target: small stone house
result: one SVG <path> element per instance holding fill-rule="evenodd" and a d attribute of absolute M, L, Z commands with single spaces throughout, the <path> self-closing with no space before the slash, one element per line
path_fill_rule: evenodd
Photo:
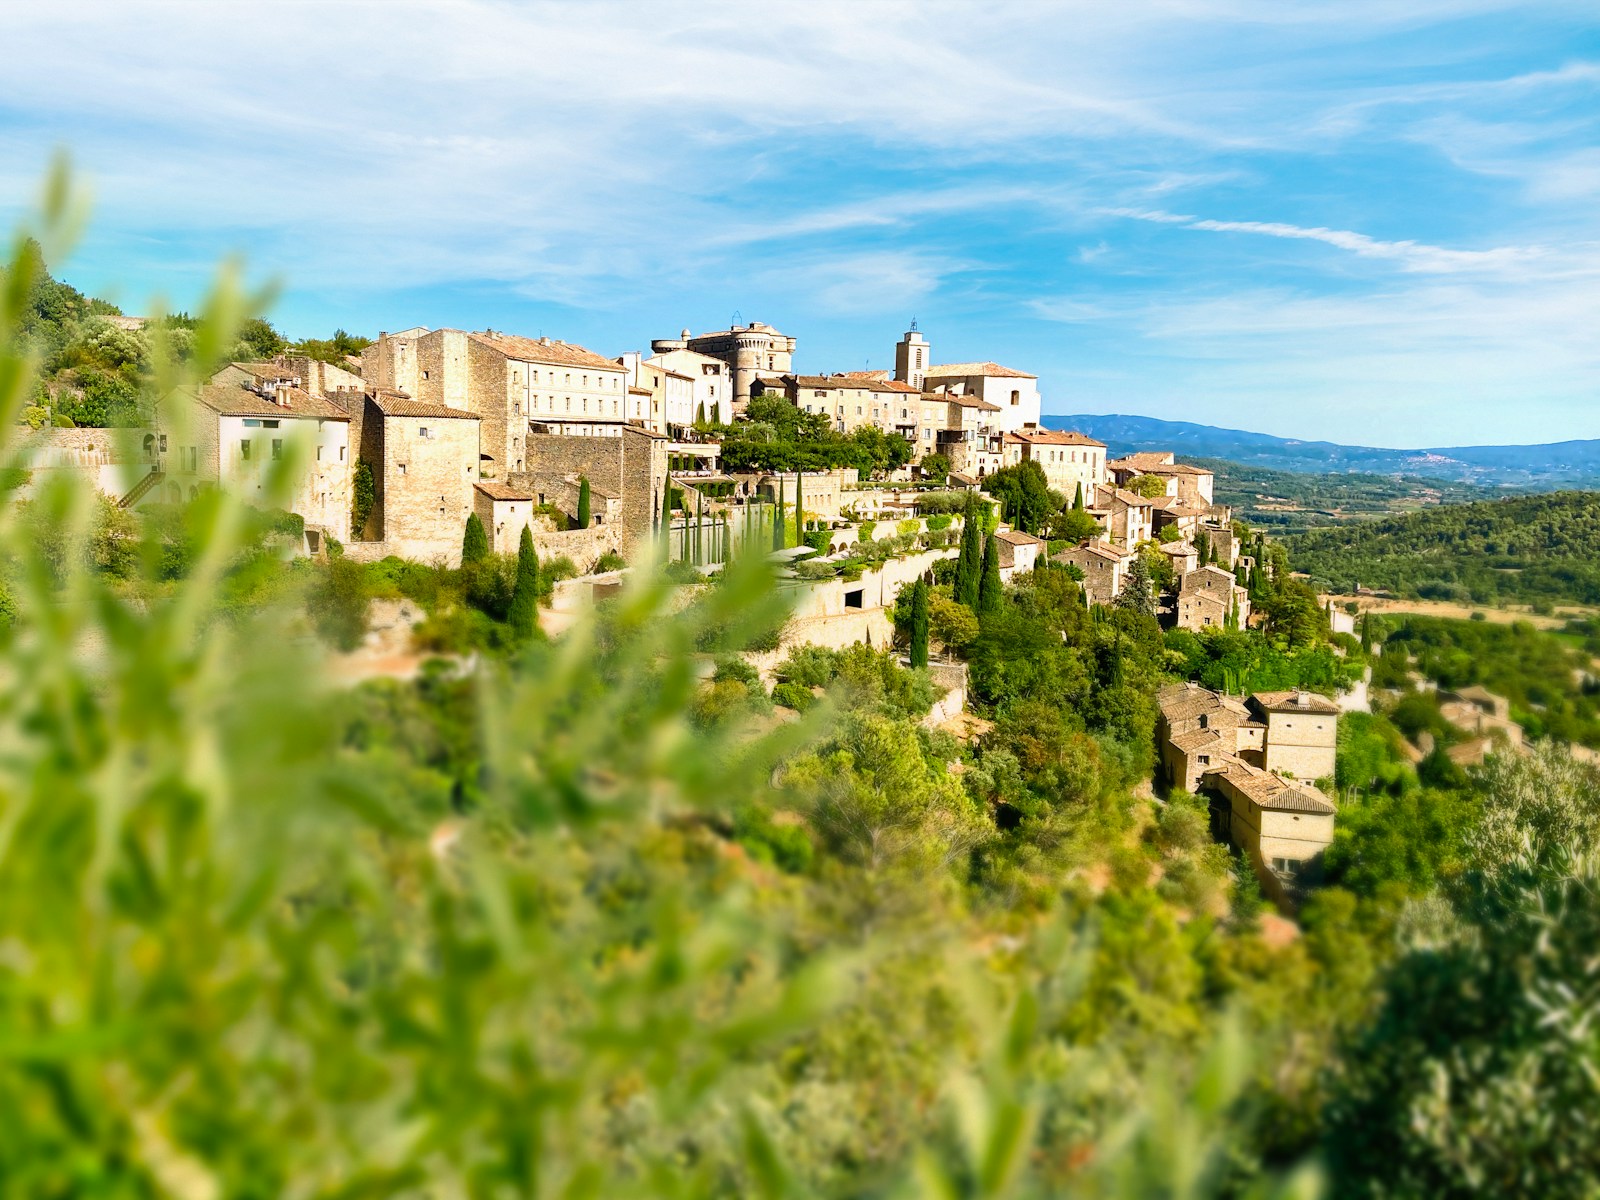
<path fill-rule="evenodd" d="M 491 550 L 503 554 L 516 553 L 520 545 L 522 529 L 531 527 L 531 519 L 534 505 L 531 493 L 502 483 L 480 480 L 474 486 L 474 509 L 485 529 Z"/>
<path fill-rule="evenodd" d="M 1286 779 L 1239 760 L 1206 772 L 1203 783 L 1221 802 L 1212 806 L 1214 828 L 1249 857 L 1265 892 L 1280 905 L 1292 905 L 1296 885 L 1307 864 L 1318 857 L 1333 841 L 1336 811 L 1334 804 L 1313 788 Z"/>
<path fill-rule="evenodd" d="M 1054 555 L 1053 561 L 1074 565 L 1083 573 L 1082 585 L 1086 602 L 1090 604 L 1110 604 L 1122 591 L 1133 556 L 1105 541 L 1092 540 Z"/>
<path fill-rule="evenodd" d="M 1017 574 L 1034 570 L 1040 554 L 1044 552 L 1046 545 L 1044 540 L 1022 531 L 1009 529 L 997 531 L 996 536 L 1000 573 L 1003 582 L 1010 583 Z"/>
<path fill-rule="evenodd" d="M 1225 628 L 1231 607 L 1239 629 L 1247 624 L 1251 610 L 1248 590 L 1239 586 L 1231 572 L 1210 565 L 1191 570 L 1181 577 L 1175 608 L 1176 627 L 1197 631 L 1207 628 Z"/>
<path fill-rule="evenodd" d="M 1331 777 L 1335 774 L 1338 707 L 1332 700 L 1315 693 L 1297 690 L 1256 693 L 1250 697 L 1249 705 L 1267 727 L 1263 766 L 1269 771 L 1308 781 Z"/>

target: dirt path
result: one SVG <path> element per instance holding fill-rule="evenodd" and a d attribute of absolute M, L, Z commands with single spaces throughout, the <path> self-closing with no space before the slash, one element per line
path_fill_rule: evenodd
<path fill-rule="evenodd" d="M 1354 597 L 1334 595 L 1323 600 L 1331 599 L 1337 609 L 1353 599 L 1361 612 L 1411 614 L 1456 619 L 1470 619 L 1473 613 L 1482 613 L 1486 621 L 1503 624 L 1525 621 L 1539 629 L 1561 629 L 1571 617 L 1584 617 L 1594 615 L 1595 610 L 1576 606 L 1561 606 L 1551 615 L 1535 614 L 1524 608 L 1500 608 L 1441 601 L 1413 600 L 1367 596 Z"/>

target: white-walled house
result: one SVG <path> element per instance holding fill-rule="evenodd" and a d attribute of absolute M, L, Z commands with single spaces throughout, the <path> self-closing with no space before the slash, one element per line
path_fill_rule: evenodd
<path fill-rule="evenodd" d="M 191 403 L 163 416 L 156 433 L 156 475 L 143 497 L 145 502 L 174 503 L 194 499 L 205 486 L 225 486 L 246 501 L 264 506 L 279 504 L 305 519 L 308 551 L 316 552 L 330 535 L 341 541 L 349 537 L 353 454 L 350 444 L 350 417 L 339 405 L 303 390 L 292 375 L 258 364 L 230 364 L 186 397 Z M 274 469 L 291 455 L 299 456 L 286 496 L 273 499 L 267 489 Z"/>

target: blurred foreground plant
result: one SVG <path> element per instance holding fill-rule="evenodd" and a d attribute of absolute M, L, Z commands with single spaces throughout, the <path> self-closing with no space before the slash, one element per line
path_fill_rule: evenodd
<path fill-rule="evenodd" d="M 765 732 L 734 722 L 697 726 L 685 717 L 700 686 L 693 652 L 712 632 L 720 645 L 756 642 L 783 618 L 762 563 L 737 564 L 688 615 L 669 617 L 669 585 L 641 576 L 604 616 L 473 679 L 482 724 L 475 803 L 447 821 L 423 823 L 347 728 L 350 695 L 321 683 L 319 652 L 286 605 L 233 614 L 224 580 L 246 540 L 247 510 L 221 491 L 193 502 L 185 571 L 170 579 L 158 539 L 146 534 L 131 582 L 94 568 L 92 490 L 67 480 L 40 485 L 25 521 L 12 501 L 21 475 L 0 498 L 0 548 L 14 605 L 0 654 L 0 1164 L 6 1194 L 56 1196 L 791 1196 L 811 1191 L 950 1196 L 1044 1195 L 1063 1177 L 1090 1196 L 1202 1195 L 1225 1185 L 1226 1130 L 1246 1051 L 1228 1035 L 1196 1077 L 1121 1074 L 1112 1055 L 1062 1039 L 1083 953 L 1073 931 L 1061 928 L 1004 961 L 937 932 L 918 952 L 938 970 L 922 1001 L 947 1000 L 948 1037 L 926 1048 L 937 1085 L 903 1121 L 921 1150 L 881 1164 L 846 1163 L 831 1176 L 796 1166 L 799 1102 L 775 1063 L 824 1031 L 896 950 L 888 936 L 820 940 L 804 929 L 805 908 L 703 831 L 703 819 L 769 790 L 774 771 L 830 721 L 828 705 Z M 0 305 L 0 438 L 15 459 L 31 367 L 12 334 L 25 299 L 13 269 Z M 1093 1080 L 1107 1136 L 1082 1135 L 1071 1162 L 1052 1161 L 1041 1138 Z M 197 362 L 230 343 L 247 303 L 224 275 L 195 333 Z M 55 256 L 66 233 L 69 188 L 58 172 L 36 234 Z M 162 397 L 193 383 L 163 359 Z"/>

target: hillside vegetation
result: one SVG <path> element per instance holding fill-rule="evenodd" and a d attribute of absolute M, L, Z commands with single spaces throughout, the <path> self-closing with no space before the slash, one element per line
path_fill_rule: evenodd
<path fill-rule="evenodd" d="M 1542 606 L 1560 601 L 1600 605 L 1600 493 L 1561 492 L 1447 506 L 1380 520 L 1301 533 L 1284 541 L 1297 569 L 1309 573 L 1315 582 L 1338 592 L 1354 592 L 1356 585 L 1416 597 L 1486 604 L 1518 601 Z"/>
<path fill-rule="evenodd" d="M 147 423 L 150 418 L 157 341 L 180 363 L 187 363 L 194 353 L 197 320 L 187 314 L 169 314 L 132 329 L 111 319 L 124 316 L 117 306 L 88 295 L 51 274 L 38 242 L 27 242 L 11 267 L 0 266 L 0 289 L 22 280 L 23 301 L 17 314 L 15 332 L 19 343 L 38 365 L 38 375 L 17 419 L 36 428 L 52 424 L 59 426 L 126 427 Z M 368 341 L 337 330 L 333 337 L 292 343 L 263 318 L 251 318 L 240 325 L 224 349 L 221 361 L 260 361 L 287 352 L 341 364 L 346 354 L 357 353 Z"/>
<path fill-rule="evenodd" d="M 1410 512 L 1443 504 L 1456 504 L 1495 498 L 1500 494 L 1493 489 L 1438 479 L 1353 472 L 1316 474 L 1272 469 L 1219 459 L 1187 457 L 1183 460 L 1214 471 L 1216 501 L 1232 506 L 1235 516 L 1251 525 L 1280 534 Z"/>

